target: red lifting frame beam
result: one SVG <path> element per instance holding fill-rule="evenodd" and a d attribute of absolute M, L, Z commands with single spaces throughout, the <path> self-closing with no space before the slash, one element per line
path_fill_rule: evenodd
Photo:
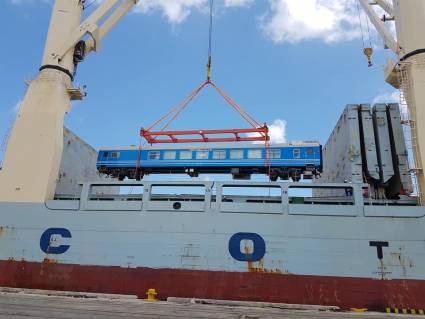
<path fill-rule="evenodd" d="M 213 142 L 234 142 L 257 141 L 265 142 L 270 140 L 268 133 L 268 129 L 267 125 L 262 127 L 243 129 L 233 129 L 211 130 L 200 130 L 178 131 L 162 131 L 152 132 L 142 128 L 140 133 L 141 137 L 145 138 L 149 144 L 158 144 L 181 143 Z M 208 137 L 208 135 L 222 135 L 227 134 L 234 135 L 231 137 Z M 179 138 L 176 136 L 186 136 L 188 135 L 199 135 L 199 138 Z M 256 132 L 257 136 L 240 136 L 240 134 L 247 134 Z"/>

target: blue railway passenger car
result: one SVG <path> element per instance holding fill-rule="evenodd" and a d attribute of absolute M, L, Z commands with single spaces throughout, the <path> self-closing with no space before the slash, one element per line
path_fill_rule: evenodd
<path fill-rule="evenodd" d="M 322 146 L 317 142 L 301 142 L 299 143 L 273 144 L 267 148 L 262 144 L 221 145 L 212 147 L 198 146 L 152 146 L 144 147 L 140 150 L 136 147 L 104 148 L 99 151 L 97 165 L 99 172 L 121 179 L 126 177 L 139 179 L 148 174 L 186 173 L 193 177 L 203 174 L 232 174 L 234 179 L 249 179 L 251 174 L 270 174 L 271 180 L 275 181 L 279 178 L 284 179 L 292 179 L 297 182 L 303 174 L 305 179 L 310 179 L 322 170 Z"/>

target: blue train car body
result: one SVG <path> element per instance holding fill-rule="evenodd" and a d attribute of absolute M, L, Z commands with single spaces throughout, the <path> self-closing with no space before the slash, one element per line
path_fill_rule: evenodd
<path fill-rule="evenodd" d="M 99 151 L 97 166 L 99 172 L 121 179 L 126 177 L 140 179 L 146 174 L 163 173 L 186 173 L 193 177 L 199 174 L 232 174 L 235 179 L 247 179 L 252 174 L 258 173 L 263 174 L 269 174 L 272 180 L 291 178 L 298 181 L 303 174 L 305 178 L 311 178 L 320 172 L 322 167 L 322 148 L 320 144 L 315 142 L 304 142 L 302 143 L 274 144 L 266 148 L 263 144 L 225 145 L 211 147 L 189 146 L 172 147 L 168 146 L 158 147 L 145 147 L 140 150 L 136 147 L 104 148 Z"/>

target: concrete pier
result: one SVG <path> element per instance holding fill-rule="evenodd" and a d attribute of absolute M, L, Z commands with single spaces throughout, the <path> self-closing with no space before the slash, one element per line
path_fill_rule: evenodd
<path fill-rule="evenodd" d="M 141 319 L 148 318 L 177 318 L 188 319 L 192 318 L 237 319 L 299 319 L 303 318 L 320 319 L 329 319 L 333 318 L 344 319 L 370 318 L 374 319 L 389 318 L 420 318 L 421 316 L 368 313 L 341 312 L 308 306 L 311 308 L 292 309 L 290 305 L 287 310 L 284 305 L 273 307 L 264 304 L 246 303 L 230 303 L 225 306 L 222 302 L 207 304 L 196 302 L 183 302 L 179 300 L 164 302 L 151 302 L 139 300 L 132 296 L 97 295 L 93 294 L 63 293 L 36 291 L 2 289 L 0 293 L 0 319 L 30 319 L 34 318 L 77 319 L 114 319 L 137 318 Z"/>

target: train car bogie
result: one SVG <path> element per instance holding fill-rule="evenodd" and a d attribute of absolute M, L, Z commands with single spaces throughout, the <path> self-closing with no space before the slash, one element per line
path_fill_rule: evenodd
<path fill-rule="evenodd" d="M 297 169 L 294 169 L 291 174 L 291 177 L 294 182 L 299 182 L 301 179 L 301 171 Z"/>

